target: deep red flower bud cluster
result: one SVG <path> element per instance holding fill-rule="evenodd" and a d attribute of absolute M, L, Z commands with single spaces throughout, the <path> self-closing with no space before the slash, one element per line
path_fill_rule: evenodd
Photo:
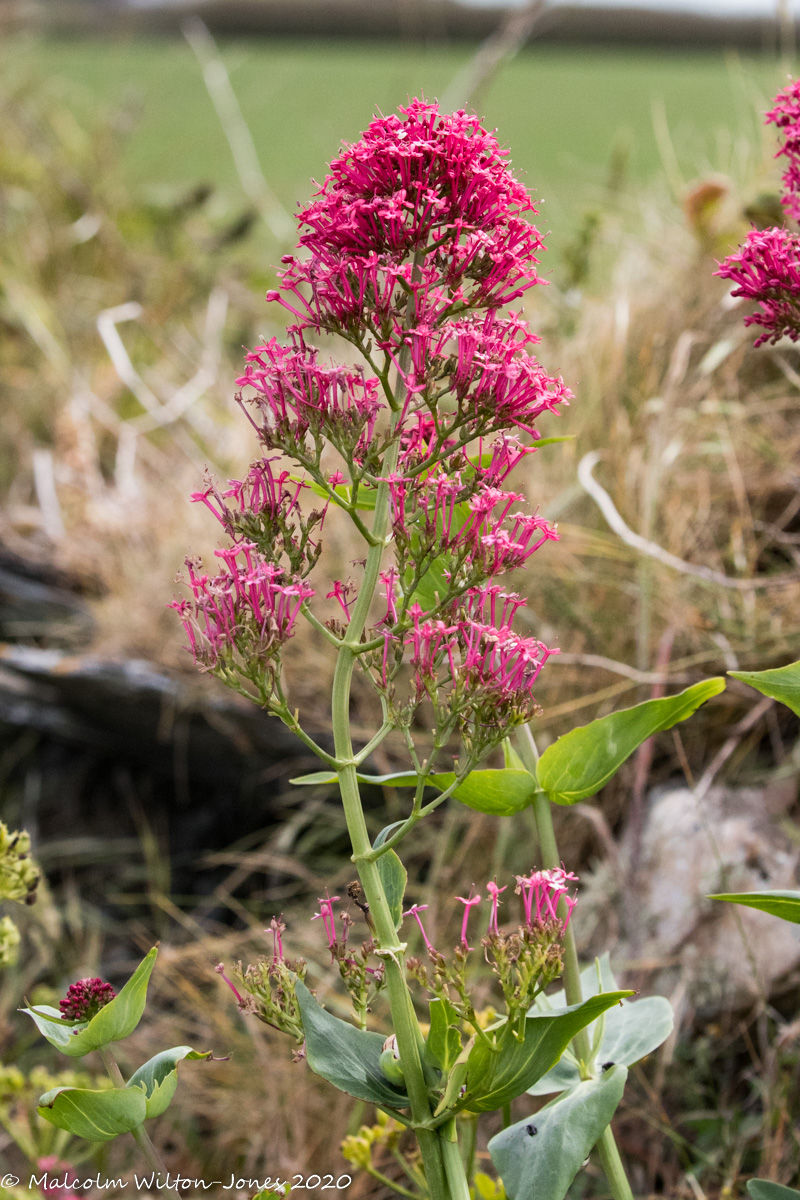
<path fill-rule="evenodd" d="M 93 1017 L 117 995 L 112 985 L 97 977 L 82 979 L 70 985 L 64 998 L 58 1003 L 63 1019 L 77 1021 L 88 1021 Z"/>

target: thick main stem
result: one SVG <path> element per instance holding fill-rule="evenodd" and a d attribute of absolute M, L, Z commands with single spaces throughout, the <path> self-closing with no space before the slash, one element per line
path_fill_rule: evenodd
<path fill-rule="evenodd" d="M 372 531 L 375 544 L 370 546 L 365 565 L 363 582 L 353 610 L 346 641 L 339 650 L 332 691 L 332 723 L 341 795 L 353 852 L 386 969 L 386 981 L 393 1023 L 415 1127 L 431 1119 L 431 1111 L 422 1061 L 422 1038 L 405 976 L 404 946 L 400 941 L 381 881 L 377 864 L 367 859 L 371 845 L 362 807 L 350 730 L 350 692 L 357 647 L 365 626 L 380 570 L 384 542 L 388 530 L 389 504 L 388 486 L 383 482 L 378 487 Z M 454 1200 L 455 1194 L 448 1185 L 442 1162 L 442 1144 L 436 1130 L 416 1128 L 431 1200 Z M 398 443 L 389 452 L 384 468 L 387 475 L 395 469 Z"/>
<path fill-rule="evenodd" d="M 611 1127 L 608 1124 L 595 1147 L 615 1200 L 635 1200 L 625 1172 Z M 539 791 L 534 794 L 533 807 L 544 867 L 551 869 L 561 867 L 561 862 L 556 840 L 550 801 L 544 792 Z M 563 976 L 566 1000 L 569 1005 L 582 1003 L 583 999 L 579 966 L 573 928 L 570 922 L 564 933 L 564 969 Z M 535 774 L 538 755 L 530 727 L 524 726 L 518 739 L 518 749 L 525 765 L 531 774 Z M 591 1045 L 588 1029 L 581 1029 L 572 1042 L 579 1059 L 587 1064 L 591 1058 Z M 562 899 L 559 910 L 562 917 L 568 916 Z"/>

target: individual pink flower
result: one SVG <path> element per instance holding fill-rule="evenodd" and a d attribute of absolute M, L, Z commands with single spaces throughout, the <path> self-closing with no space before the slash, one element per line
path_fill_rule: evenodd
<path fill-rule="evenodd" d="M 340 900 L 339 896 L 330 897 L 326 891 L 326 897 L 318 899 L 320 911 L 312 916 L 311 920 L 321 919 L 324 927 L 328 942 L 328 946 L 333 954 L 337 943 L 337 937 L 335 917 L 333 910 L 333 905 Z"/>
<path fill-rule="evenodd" d="M 234 995 L 240 1007 L 244 1006 L 246 1002 L 230 979 L 225 973 L 224 963 L 219 963 L 215 968 L 215 972 L 219 975 Z"/>
<path fill-rule="evenodd" d="M 473 889 L 471 889 L 468 898 L 459 897 L 455 898 L 465 906 L 462 920 L 461 937 L 461 945 L 467 952 L 474 948 L 469 946 L 467 934 L 468 930 L 468 922 L 471 908 L 482 902 L 480 894 L 473 895 Z"/>
<path fill-rule="evenodd" d="M 488 930 L 489 935 L 499 935 L 498 916 L 498 912 L 500 901 L 499 896 L 506 890 L 506 886 L 500 888 L 495 881 L 491 881 L 486 884 L 486 888 L 491 898 L 491 911 Z"/>
<path fill-rule="evenodd" d="M 563 922 L 563 929 L 567 928 L 576 899 L 568 894 L 569 884 L 577 881 L 576 875 L 561 868 L 553 868 L 533 872 L 528 876 L 516 876 L 517 885 L 516 892 L 522 895 L 526 924 L 531 928 L 550 920 L 558 921 L 558 905 L 562 898 L 567 908 L 567 915 Z"/>
<path fill-rule="evenodd" d="M 88 1021 L 93 1017 L 116 996 L 115 988 L 98 977 L 82 979 L 70 985 L 64 999 L 58 1002 L 63 1019 L 83 1022 Z"/>
<path fill-rule="evenodd" d="M 428 905 L 414 905 L 407 911 L 403 913 L 403 917 L 413 916 L 418 925 L 426 947 L 429 952 L 435 953 L 434 948 L 428 938 L 419 914 L 427 910 Z"/>

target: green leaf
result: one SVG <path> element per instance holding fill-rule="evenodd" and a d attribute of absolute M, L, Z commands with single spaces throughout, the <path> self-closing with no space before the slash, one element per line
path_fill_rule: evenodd
<path fill-rule="evenodd" d="M 407 872 L 400 859 L 394 850 L 387 850 L 377 861 L 377 868 L 396 929 L 400 928 L 403 918 L 403 903 L 407 879 Z"/>
<path fill-rule="evenodd" d="M 756 892 L 722 894 L 710 895 L 708 899 L 725 901 L 739 904 L 754 908 L 793 923 L 800 923 L 800 891 L 782 890 Z"/>
<path fill-rule="evenodd" d="M 113 1000 L 99 1011 L 89 1022 L 70 1026 L 64 1024 L 59 1011 L 46 1005 L 21 1010 L 31 1017 L 44 1037 L 65 1055 L 79 1057 L 130 1035 L 139 1023 L 145 1007 L 148 982 L 159 950 L 154 946 L 139 965 L 131 977 Z"/>
<path fill-rule="evenodd" d="M 610 714 L 564 735 L 544 751 L 538 763 L 537 775 L 540 786 L 554 803 L 570 805 L 595 795 L 613 776 L 622 764 L 647 738 L 688 718 L 706 701 L 724 690 L 724 678 L 716 677 L 699 683 L 674 696 L 644 702 L 631 708 Z"/>
<path fill-rule="evenodd" d="M 504 763 L 505 769 L 522 770 L 526 770 L 524 762 L 509 738 L 504 738 L 502 744 Z"/>
<path fill-rule="evenodd" d="M 794 714 L 800 716 L 800 660 L 780 668 L 756 672 L 728 671 L 729 675 L 754 688 L 763 694 L 777 700 L 791 709 Z"/>
<path fill-rule="evenodd" d="M 605 1025 L 595 1061 L 601 1067 L 609 1064 L 631 1066 L 651 1053 L 668 1038 L 673 1029 L 674 1019 L 670 1002 L 662 997 L 648 997 L 637 1001 L 626 1002 L 608 1011 L 605 1017 Z M 528 1090 L 533 1095 L 547 1095 L 570 1088 L 580 1081 L 578 1069 L 565 1058 Z"/>
<path fill-rule="evenodd" d="M 429 1001 L 430 1019 L 430 1029 L 425 1045 L 427 1055 L 431 1062 L 447 1075 L 458 1058 L 462 1048 L 460 1029 L 460 1020 L 457 1012 L 447 1000 L 436 998 Z"/>
<path fill-rule="evenodd" d="M 146 1116 L 146 1100 L 142 1091 L 114 1088 L 99 1091 L 66 1087 L 52 1089 L 40 1097 L 37 1112 L 47 1121 L 58 1128 L 92 1141 L 109 1141 L 122 1133 L 129 1132 L 141 1125 Z"/>
<path fill-rule="evenodd" d="M 483 1039 L 477 1039 L 469 1058 L 467 1076 L 467 1092 L 459 1106 L 474 1111 L 492 1111 L 511 1101 L 531 1087 L 555 1065 L 576 1033 L 590 1024 L 605 1011 L 633 993 L 629 991 L 619 991 L 592 997 L 581 1003 L 553 1013 L 535 1013 L 526 1017 L 524 1038 L 517 1042 L 509 1025 L 503 1027 L 497 1040 L 498 1050 L 488 1048 Z"/>
<path fill-rule="evenodd" d="M 562 1200 L 589 1153 L 609 1124 L 622 1097 L 627 1075 L 627 1067 L 615 1066 L 599 1078 L 580 1082 L 557 1100 L 530 1117 L 507 1128 L 490 1140 L 488 1148 L 493 1163 L 502 1178 L 509 1200 Z"/>
<path fill-rule="evenodd" d="M 796 1200 L 800 1196 L 800 1192 L 792 1188 L 774 1183 L 770 1181 L 757 1179 L 751 1179 L 747 1184 L 747 1191 L 753 1200 Z"/>
<path fill-rule="evenodd" d="M 472 771 L 453 793 L 454 798 L 477 811 L 500 816 L 514 815 L 529 806 L 537 790 L 537 781 L 524 768 Z M 357 774 L 358 781 L 371 785 L 389 787 L 416 787 L 417 775 L 413 772 L 396 772 L 380 776 Z M 335 783 L 337 779 L 336 772 L 321 771 L 291 779 L 291 783 L 298 786 L 309 786 Z M 456 777 L 453 773 L 431 774 L 425 782 L 441 791 L 452 785 Z"/>
<path fill-rule="evenodd" d="M 343 508 L 349 508 L 351 503 L 352 485 L 342 484 L 336 485 L 333 489 L 336 498 L 330 496 L 328 492 L 323 486 L 312 480 L 291 476 L 294 482 L 304 482 L 314 494 Z M 362 483 L 359 488 L 356 510 L 370 511 L 375 508 L 376 498 L 376 490 L 367 487 Z"/>
<path fill-rule="evenodd" d="M 161 1115 L 169 1105 L 177 1087 L 177 1064 L 184 1059 L 193 1060 L 208 1060 L 211 1056 L 211 1052 L 198 1052 L 187 1046 L 179 1046 L 161 1052 L 153 1057 L 140 1067 L 128 1081 L 127 1088 L 139 1088 L 144 1092 L 146 1100 L 146 1117 L 151 1118 Z"/>
<path fill-rule="evenodd" d="M 297 981 L 296 990 L 306 1041 L 307 1060 L 312 1071 L 331 1082 L 337 1088 L 358 1099 L 396 1109 L 406 1108 L 410 1104 L 407 1096 L 388 1082 L 380 1069 L 379 1061 L 385 1039 L 382 1035 L 358 1029 L 353 1025 L 337 1018 L 323 1009 L 302 982 Z"/>

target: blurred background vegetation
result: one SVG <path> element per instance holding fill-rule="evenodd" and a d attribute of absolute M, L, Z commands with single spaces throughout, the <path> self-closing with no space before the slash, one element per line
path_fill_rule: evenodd
<path fill-rule="evenodd" d="M 792 343 L 754 352 L 738 306 L 712 271 L 751 226 L 780 221 L 774 145 L 761 117 L 793 61 L 785 27 L 770 51 L 532 42 L 480 79 L 469 41 L 214 38 L 195 18 L 172 37 L 150 37 L 124 23 L 100 37 L 54 34 L 11 5 L 0 56 L 0 816 L 29 830 L 49 885 L 24 917 L 21 961 L 0 976 L 0 1058 L 57 1068 L 14 1012 L 22 996 L 49 998 L 80 974 L 122 978 L 139 951 L 162 939 L 150 1017 L 137 1035 L 141 1055 L 179 1041 L 231 1055 L 229 1062 L 184 1068 L 179 1098 L 157 1130 L 171 1167 L 207 1177 L 343 1170 L 337 1142 L 366 1115 L 335 1101 L 269 1032 L 239 1018 L 212 966 L 266 950 L 263 925 L 283 910 L 293 952 L 305 953 L 321 999 L 334 987 L 310 918 L 317 895 L 349 879 L 345 831 L 335 795 L 291 789 L 287 780 L 312 765 L 290 737 L 193 670 L 167 605 L 186 552 L 212 554 L 217 531 L 187 500 L 205 471 L 239 478 L 257 450 L 232 401 L 244 348 L 282 331 L 262 297 L 293 237 L 292 213 L 344 139 L 355 139 L 376 109 L 388 111 L 415 95 L 470 101 L 511 149 L 514 168 L 542 201 L 538 223 L 548 233 L 543 286 L 525 300 L 544 363 L 575 389 L 575 405 L 541 431 L 576 439 L 533 455 L 519 481 L 563 533 L 513 584 L 529 598 L 531 631 L 562 650 L 540 680 L 542 744 L 575 723 L 735 666 L 764 668 L 796 659 L 800 628 L 800 360 Z M 638 1195 L 737 1197 L 749 1173 L 796 1182 L 800 955 L 795 941 L 770 941 L 769 917 L 715 913 L 701 898 L 710 891 L 793 885 L 798 866 L 798 721 L 735 685 L 680 732 L 659 737 L 595 801 L 560 816 L 564 859 L 585 878 L 578 924 L 587 955 L 609 946 L 625 983 L 672 997 L 680 1032 L 636 1072 L 618 1123 Z M 454 922 L 446 899 L 495 871 L 507 876 L 537 861 L 533 828 L 523 817 L 504 824 L 453 804 L 407 845 L 413 892 L 444 937 Z M 303 633 L 290 648 L 291 690 L 309 725 L 324 731 L 330 663 L 316 636 Z M 588 451 L 601 453 L 595 475 L 630 529 L 682 560 L 729 578 L 710 582 L 641 554 L 611 529 L 576 474 Z M 35 1085 L 5 1080 L 0 1067 L 0 1114 L 8 1128 L 25 1121 Z M 346 572 L 358 549 L 329 516 L 325 551 L 331 577 Z M 375 831 L 400 813 L 403 799 L 390 792 L 369 797 Z M 570 1195 L 601 1197 L 603 1179 L 589 1167 Z M 373 765 L 386 770 L 403 761 L 400 747 L 387 742 Z M 357 697 L 357 733 L 369 736 L 372 702 Z M 2 1162 L 20 1164 L 10 1136 L 0 1138 Z M 116 1144 L 109 1160 L 124 1171 L 132 1159 Z M 351 1195 L 386 1194 L 360 1180 Z"/>

